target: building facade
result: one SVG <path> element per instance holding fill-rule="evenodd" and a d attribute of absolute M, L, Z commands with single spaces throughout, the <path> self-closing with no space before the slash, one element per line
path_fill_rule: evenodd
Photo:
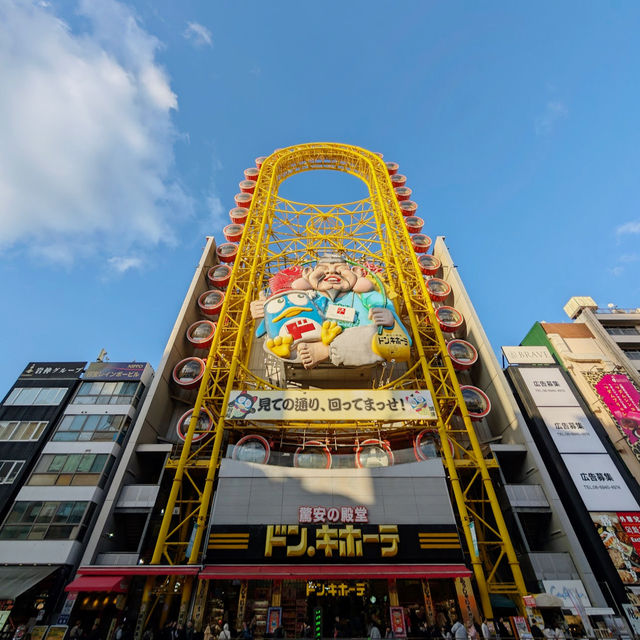
<path fill-rule="evenodd" d="M 622 310 L 611 306 L 601 310 L 590 297 L 571 298 L 565 308 L 573 323 L 536 322 L 522 342 L 524 351 L 531 348 L 547 350 L 552 363 L 535 365 L 539 375 L 550 377 L 567 398 L 561 402 L 548 393 L 545 398 L 524 376 L 535 376 L 535 369 L 528 371 L 522 364 L 510 371 L 510 376 L 526 409 L 530 423 L 572 518 L 582 523 L 579 529 L 581 542 L 612 607 L 622 609 L 632 623 L 640 616 L 639 601 L 640 558 L 634 546 L 639 542 L 638 485 L 640 471 L 637 427 L 640 423 L 640 378 L 634 356 L 634 340 L 639 337 L 640 317 L 638 309 Z M 580 462 L 590 467 L 578 468 Z M 600 465 L 608 469 L 594 469 Z"/>
<path fill-rule="evenodd" d="M 70 593 L 78 593 L 74 615 L 128 581 L 127 603 L 119 619 L 136 617 L 135 635 L 192 619 L 197 630 L 229 624 L 237 633 L 246 622 L 259 637 L 282 627 L 290 637 L 311 631 L 317 636 L 365 634 L 372 623 L 400 637 L 425 626 L 497 616 L 511 617 L 515 636 L 522 613 L 541 623 L 562 614 L 562 600 L 545 591 L 568 580 L 579 580 L 588 594 L 590 608 L 570 613 L 580 619 L 597 618 L 608 605 L 529 427 L 490 346 L 442 237 L 432 245 L 396 163 L 384 163 L 377 154 L 346 145 L 316 144 L 281 149 L 247 169 L 221 243 L 209 238 L 153 381 L 91 533 Z M 338 169 L 360 177 L 370 189 L 367 199 L 338 205 L 295 204 L 278 196 L 278 186 L 291 174 L 314 169 Z"/>
<path fill-rule="evenodd" d="M 3 456 L 23 457 L 21 473 L 16 475 L 11 494 L 7 495 L 0 530 L 0 598 L 4 603 L 5 617 L 11 636 L 16 628 L 41 622 L 66 624 L 69 618 L 61 612 L 65 594 L 64 589 L 73 576 L 105 492 L 109 485 L 140 401 L 152 376 L 151 366 L 144 363 L 118 363 L 94 362 L 85 370 L 86 363 L 30 363 L 2 403 L 3 433 L 9 442 L 2 444 Z M 113 603 L 100 602 L 101 608 Z"/>

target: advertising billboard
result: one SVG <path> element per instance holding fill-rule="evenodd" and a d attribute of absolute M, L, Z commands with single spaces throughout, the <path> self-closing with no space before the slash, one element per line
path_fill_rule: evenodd
<path fill-rule="evenodd" d="M 625 374 L 606 374 L 593 386 L 615 420 L 620 431 L 638 459 L 640 459 L 640 393 L 631 380 Z"/>
<path fill-rule="evenodd" d="M 622 582 L 626 585 L 640 585 L 640 557 L 638 553 L 640 534 L 630 535 L 628 529 L 635 529 L 640 532 L 639 524 L 633 524 L 628 521 L 634 521 L 636 517 L 640 523 L 640 513 L 601 512 L 590 514 L 600 538 Z"/>
<path fill-rule="evenodd" d="M 520 368 L 519 370 L 531 396 L 537 407 L 578 407 L 579 404 L 568 384 L 564 378 L 560 369 L 552 367 L 533 367 L 529 368 Z"/>
<path fill-rule="evenodd" d="M 636 511 L 640 508 L 613 461 L 607 454 L 565 454 L 561 457 L 588 511 Z"/>
<path fill-rule="evenodd" d="M 539 411 L 559 452 L 564 453 L 606 453 L 604 446 L 594 430 L 583 410 L 579 407 L 540 407 Z"/>
<path fill-rule="evenodd" d="M 141 379 L 147 363 L 127 362 L 92 362 L 83 377 L 84 380 L 122 381 L 135 381 Z"/>
<path fill-rule="evenodd" d="M 30 362 L 20 375 L 20 379 L 71 379 L 78 378 L 84 370 L 87 362 Z"/>
<path fill-rule="evenodd" d="M 510 365 L 517 364 L 555 364 L 555 360 L 546 346 L 502 346 L 502 351 L 505 358 Z"/>

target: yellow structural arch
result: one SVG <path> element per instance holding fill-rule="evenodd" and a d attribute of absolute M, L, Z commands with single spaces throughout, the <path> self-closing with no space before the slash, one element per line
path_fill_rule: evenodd
<path fill-rule="evenodd" d="M 199 564 L 224 433 L 235 426 L 224 418 L 232 389 L 275 386 L 252 375 L 247 365 L 254 333 L 249 304 L 256 298 L 270 273 L 287 266 L 312 260 L 319 251 L 328 249 L 347 253 L 358 261 L 377 260 L 385 265 L 383 278 L 415 340 L 407 373 L 387 384 L 387 388 L 429 388 L 436 405 L 439 431 L 442 453 L 484 613 L 491 618 L 490 593 L 509 595 L 519 604 L 526 591 L 521 570 L 497 499 L 489 469 L 496 466 L 494 457 L 485 458 L 469 416 L 405 225 L 385 163 L 379 155 L 355 146 L 333 143 L 308 143 L 276 150 L 262 164 L 244 231 L 192 416 L 179 458 L 170 459 L 166 467 L 173 479 L 151 564 Z M 278 191 L 284 180 L 296 174 L 314 170 L 335 170 L 356 176 L 366 184 L 370 194 L 365 200 L 339 205 L 317 205 L 296 203 L 279 198 Z M 200 411 L 204 405 L 215 418 L 215 437 L 207 443 L 191 446 Z M 336 424 L 323 424 L 321 430 L 376 428 L 376 424 Z M 143 593 L 143 619 L 156 586 L 150 577 Z M 187 606 L 192 588 L 188 578 L 181 586 L 183 611 Z M 187 553 L 190 522 L 197 522 L 188 558 Z M 178 592 L 173 582 L 168 591 Z"/>

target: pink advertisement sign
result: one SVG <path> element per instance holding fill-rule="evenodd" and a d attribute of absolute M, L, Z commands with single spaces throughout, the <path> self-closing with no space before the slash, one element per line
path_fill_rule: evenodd
<path fill-rule="evenodd" d="M 629 378 L 623 374 L 606 374 L 594 387 L 611 413 L 615 418 L 629 443 L 632 447 L 640 442 L 640 393 Z"/>

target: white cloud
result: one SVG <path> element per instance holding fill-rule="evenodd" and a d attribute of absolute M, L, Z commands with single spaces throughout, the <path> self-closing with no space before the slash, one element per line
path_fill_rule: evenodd
<path fill-rule="evenodd" d="M 139 257 L 135 257 L 115 256 L 108 259 L 109 268 L 121 275 L 131 269 L 140 269 L 143 265 L 143 260 Z"/>
<path fill-rule="evenodd" d="M 212 193 L 207 196 L 207 205 L 209 209 L 211 220 L 215 223 L 219 223 L 224 217 L 224 207 L 222 202 L 220 198 Z"/>
<path fill-rule="evenodd" d="M 618 277 L 622 275 L 623 274 L 625 270 L 623 266 L 615 266 L 617 267 L 610 268 L 609 271 L 614 277 Z"/>
<path fill-rule="evenodd" d="M 568 117 L 568 109 L 564 103 L 560 101 L 548 101 L 543 114 L 535 119 L 535 133 L 539 136 L 549 135 L 556 125 L 558 121 Z"/>
<path fill-rule="evenodd" d="M 76 32 L 41 2 L 5 0 L 0 5 L 0 64 L 3 86 L 0 95 L 0 138 L 3 142 L 0 157 L 0 249 L 25 247 L 32 253 L 66 263 L 81 255 L 128 252 L 133 247 L 146 247 L 173 240 L 173 227 L 192 212 L 192 202 L 172 175 L 174 159 L 173 146 L 177 138 L 170 114 L 178 105 L 166 74 L 155 58 L 161 42 L 143 30 L 129 8 L 113 0 L 80 0 L 77 11 L 86 19 L 87 31 Z"/>
<path fill-rule="evenodd" d="M 212 46 L 212 35 L 209 29 L 202 25 L 196 22 L 188 22 L 183 35 L 186 39 L 191 40 L 197 46 Z"/>
<path fill-rule="evenodd" d="M 638 221 L 634 221 L 626 223 L 617 227 L 616 232 L 617 235 L 621 235 L 640 234 L 640 220 Z"/>

